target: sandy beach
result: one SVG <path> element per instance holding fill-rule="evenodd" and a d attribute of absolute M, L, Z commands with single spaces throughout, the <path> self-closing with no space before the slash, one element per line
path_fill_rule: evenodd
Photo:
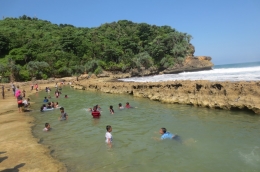
<path fill-rule="evenodd" d="M 17 103 L 16 98 L 12 95 L 12 91 L 7 91 L 7 88 L 10 87 L 10 83 L 5 90 L 5 99 L 0 99 L 1 106 L 0 111 L 0 167 L 0 171 L 22 171 L 31 172 L 62 171 L 60 172 L 67 171 L 65 165 L 60 162 L 54 158 L 50 154 L 50 150 L 46 147 L 38 143 L 39 140 L 33 137 L 31 129 L 33 125 L 34 118 L 28 113 L 18 113 Z M 35 90 L 31 92 L 28 84 L 25 86 L 20 86 L 20 90 L 25 89 L 27 98 L 30 94 L 35 94 Z M 44 88 L 47 86 L 52 86 L 55 84 L 41 84 L 40 87 Z"/>

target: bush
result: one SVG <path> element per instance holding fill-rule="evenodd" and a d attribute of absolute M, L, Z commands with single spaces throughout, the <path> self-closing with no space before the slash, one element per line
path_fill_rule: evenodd
<path fill-rule="evenodd" d="M 94 74 L 96 74 L 97 75 L 102 73 L 103 71 L 101 67 L 99 65 L 94 72 Z"/>
<path fill-rule="evenodd" d="M 8 77 L 3 77 L 5 78 L 1 78 L 1 83 L 9 83 L 10 81 Z"/>
<path fill-rule="evenodd" d="M 42 79 L 47 80 L 48 78 L 48 76 L 47 75 L 43 73 L 44 74 L 41 74 Z"/>
<path fill-rule="evenodd" d="M 25 81 L 30 81 L 31 79 L 30 75 L 28 70 L 22 69 L 19 73 L 20 80 Z"/>

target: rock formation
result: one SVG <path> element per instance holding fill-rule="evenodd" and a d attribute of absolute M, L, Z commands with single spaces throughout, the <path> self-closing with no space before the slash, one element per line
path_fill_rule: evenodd
<path fill-rule="evenodd" d="M 238 109 L 248 109 L 260 115 L 260 82 L 221 82 L 199 81 L 181 81 L 159 82 L 147 83 L 125 82 L 111 82 L 81 81 L 81 85 L 77 85 L 77 89 L 81 89 L 101 91 L 107 93 L 130 94 L 137 97 L 141 97 L 148 98 L 152 100 L 159 101 L 163 103 L 175 103 L 191 105 L 204 107 L 225 109 L 229 110 Z"/>

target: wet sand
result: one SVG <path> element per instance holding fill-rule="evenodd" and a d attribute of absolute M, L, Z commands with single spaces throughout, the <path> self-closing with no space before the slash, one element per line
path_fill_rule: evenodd
<path fill-rule="evenodd" d="M 19 113 L 18 111 L 16 99 L 12 94 L 12 91 L 8 91 L 5 88 L 5 99 L 0 98 L 0 105 L 1 103 L 0 113 L 0 171 L 9 171 L 44 172 L 49 171 L 53 172 L 58 171 L 67 171 L 65 165 L 50 155 L 50 150 L 45 146 L 38 143 L 39 140 L 33 137 L 31 129 L 33 125 L 34 119 L 28 112 Z M 31 94 L 35 94 L 35 90 L 31 92 L 29 89 L 29 85 L 25 86 L 20 86 L 21 91 L 25 89 L 27 98 Z M 40 87 L 44 89 L 47 85 L 52 86 L 55 84 L 41 84 Z M 6 86 L 10 87 L 10 84 Z"/>

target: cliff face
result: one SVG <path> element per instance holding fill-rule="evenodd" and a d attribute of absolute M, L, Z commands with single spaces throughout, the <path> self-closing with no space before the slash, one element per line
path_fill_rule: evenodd
<path fill-rule="evenodd" d="M 204 107 L 225 109 L 229 110 L 238 109 L 248 109 L 253 111 L 258 114 L 260 114 L 260 82 L 221 82 L 199 81 L 178 81 L 155 83 L 141 83 L 119 82 L 97 82 L 81 81 L 81 85 L 75 85 L 75 88 L 79 89 L 94 90 L 109 93 L 128 94 L 132 94 L 133 96 L 140 97 L 148 98 L 152 100 L 159 101 L 165 103 L 174 103 L 185 104 Z"/>
<path fill-rule="evenodd" d="M 142 67 L 139 69 L 135 68 L 130 70 L 129 71 L 124 73 L 119 71 L 109 72 L 105 71 L 101 74 L 97 75 L 97 77 L 105 77 L 122 78 L 126 78 L 140 76 L 146 76 L 162 74 L 174 74 L 184 72 L 200 71 L 205 70 L 212 70 L 212 68 L 214 65 L 211 61 L 211 57 L 207 56 L 188 56 L 190 57 L 186 57 L 182 63 L 179 63 L 172 67 L 164 70 L 159 70 L 159 69 L 155 67 L 151 67 L 147 69 L 143 67 Z"/>
<path fill-rule="evenodd" d="M 193 57 L 195 56 L 190 56 L 185 58 L 184 62 L 171 68 L 165 69 L 167 70 L 162 71 L 162 73 L 167 74 L 171 74 L 185 72 L 199 71 L 204 70 L 211 70 L 214 65 L 213 64 L 211 61 L 211 57 L 207 56 L 199 56 Z"/>

